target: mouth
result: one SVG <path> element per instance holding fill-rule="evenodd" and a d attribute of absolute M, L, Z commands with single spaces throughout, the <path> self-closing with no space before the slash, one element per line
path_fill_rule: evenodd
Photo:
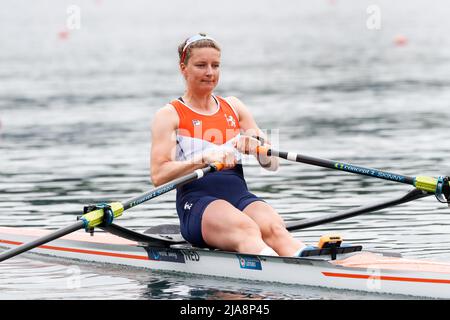
<path fill-rule="evenodd" d="M 203 80 L 200 82 L 207 84 L 213 84 L 216 82 L 212 80 Z"/>

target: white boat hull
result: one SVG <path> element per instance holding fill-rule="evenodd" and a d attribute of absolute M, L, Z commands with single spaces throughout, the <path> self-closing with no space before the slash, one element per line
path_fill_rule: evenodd
<path fill-rule="evenodd" d="M 170 248 L 148 247 L 139 246 L 139 244 L 110 234 L 99 232 L 92 237 L 87 233 L 80 231 L 51 242 L 31 251 L 36 253 L 70 259 L 129 266 L 150 269 L 230 278 L 324 287 L 336 289 L 346 289 L 372 292 L 409 295 L 434 298 L 450 298 L 450 264 L 428 261 L 406 259 L 367 252 L 356 253 L 340 256 L 334 261 L 318 258 L 301 258 L 243 255 L 235 253 L 194 248 L 182 245 L 175 245 Z M 10 248 L 35 239 L 47 233 L 43 230 L 12 228 L 0 228 L 0 247 Z"/>

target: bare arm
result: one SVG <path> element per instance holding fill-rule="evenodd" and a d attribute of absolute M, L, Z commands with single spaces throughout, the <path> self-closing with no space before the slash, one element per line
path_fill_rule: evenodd
<path fill-rule="evenodd" d="M 244 134 L 250 136 L 258 136 L 264 139 L 265 145 L 270 146 L 270 142 L 267 137 L 264 133 L 258 126 L 251 113 L 242 101 L 235 97 L 228 97 L 226 100 L 232 105 L 238 114 L 240 127 Z M 259 155 L 257 158 L 261 166 L 266 169 L 270 171 L 277 171 L 279 164 L 278 158 L 274 157 L 268 157 Z"/>
<path fill-rule="evenodd" d="M 152 129 L 151 162 L 150 166 L 151 170 L 151 179 L 154 185 L 158 186 L 205 166 L 201 158 L 197 160 L 175 161 L 176 149 L 176 132 L 178 125 L 178 116 L 172 106 L 167 105 L 156 112 L 152 124 Z"/>

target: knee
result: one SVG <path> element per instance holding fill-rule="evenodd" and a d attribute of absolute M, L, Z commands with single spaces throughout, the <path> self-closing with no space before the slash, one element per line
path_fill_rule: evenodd
<path fill-rule="evenodd" d="M 234 250 L 238 252 L 251 252 L 255 247 L 259 247 L 262 241 L 262 237 L 261 232 L 257 224 L 252 221 L 245 221 L 239 223 L 235 230 L 233 238 L 236 240 L 235 243 Z"/>
<path fill-rule="evenodd" d="M 241 223 L 235 231 L 235 240 L 237 240 L 235 243 L 234 250 L 238 252 L 252 252 L 257 249 L 260 250 L 260 248 L 263 243 L 262 235 L 257 224 L 252 222 L 246 223 Z"/>
<path fill-rule="evenodd" d="M 281 239 L 286 236 L 288 232 L 285 227 L 283 223 L 274 222 L 265 227 L 262 233 L 262 235 L 263 239 L 267 241 Z"/>
<path fill-rule="evenodd" d="M 246 221 L 241 221 L 238 226 L 238 231 L 243 238 L 261 238 L 262 236 L 259 226 L 254 222 L 250 220 L 244 220 Z"/>

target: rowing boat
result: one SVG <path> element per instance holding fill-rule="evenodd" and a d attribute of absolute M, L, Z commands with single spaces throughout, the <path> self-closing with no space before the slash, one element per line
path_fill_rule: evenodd
<path fill-rule="evenodd" d="M 182 273 L 288 284 L 354 290 L 376 293 L 398 294 L 434 298 L 450 298 L 450 264 L 430 261 L 406 259 L 397 254 L 361 251 L 361 246 L 343 246 L 333 261 L 329 252 L 299 258 L 252 255 L 193 247 L 182 240 L 175 225 L 165 226 L 165 233 L 156 233 L 162 228 L 142 234 L 114 225 L 118 229 L 107 232 L 95 232 L 93 237 L 84 232 L 75 232 L 32 251 L 38 254 L 80 261 L 103 263 L 148 269 L 154 271 L 182 272 Z M 0 246 L 11 248 L 45 235 L 47 231 L 43 230 L 2 227 L 0 231 Z M 122 235 L 116 237 L 111 231 Z"/>
<path fill-rule="evenodd" d="M 48 234 L 43 230 L 0 227 L 0 245 L 10 249 L 0 254 L 1 262 L 33 249 L 35 253 L 90 262 L 108 263 L 148 269 L 241 279 L 333 288 L 437 298 L 450 298 L 450 263 L 445 263 L 422 260 L 406 259 L 397 254 L 363 251 L 362 246 L 341 245 L 341 241 L 325 241 L 315 249 L 303 251 L 301 257 L 281 257 L 246 254 L 194 247 L 181 238 L 178 225 L 156 226 L 143 233 L 130 230 L 112 222 L 125 211 L 179 187 L 223 168 L 224 164 L 214 163 L 123 202 L 104 203 L 86 206 L 77 222 Z M 323 216 L 285 223 L 288 231 L 303 229 L 340 220 L 402 204 L 432 195 L 439 201 L 450 205 L 450 178 L 442 176 L 437 177 L 421 176 L 412 177 L 344 163 L 259 147 L 258 153 L 288 160 L 410 185 L 415 188 L 402 196 Z M 80 232 L 81 228 L 95 236 L 91 237 L 86 233 Z M 94 232 L 99 228 L 107 232 Z"/>

